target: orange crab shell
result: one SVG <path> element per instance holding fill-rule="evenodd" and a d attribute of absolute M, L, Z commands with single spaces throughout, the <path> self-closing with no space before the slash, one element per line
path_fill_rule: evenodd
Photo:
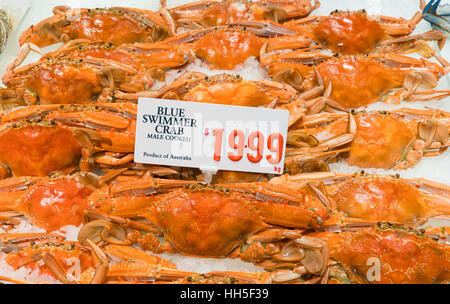
<path fill-rule="evenodd" d="M 232 70 L 237 65 L 242 63 L 251 56 L 258 57 L 263 41 L 255 35 L 251 33 L 243 31 L 214 31 L 207 34 L 194 43 L 195 52 L 198 57 L 204 59 L 212 68 Z"/>
<path fill-rule="evenodd" d="M 410 20 L 379 15 L 367 15 L 366 10 L 352 11 L 342 11 L 336 10 L 327 16 L 313 16 L 297 20 L 290 21 L 283 24 L 285 27 L 309 37 L 311 40 L 320 44 L 325 48 L 329 48 L 334 52 L 343 55 L 367 54 L 375 52 L 379 48 L 386 50 L 386 45 L 383 43 L 387 41 L 393 42 L 396 37 L 408 38 L 422 18 L 422 12 L 417 12 Z M 438 34 L 428 35 L 429 33 L 422 36 L 427 40 L 433 36 L 439 40 L 443 37 L 437 38 Z M 414 36 L 410 41 L 412 41 L 418 37 Z"/>
<path fill-rule="evenodd" d="M 314 235 L 326 239 L 330 252 L 330 257 L 338 262 L 351 267 L 360 275 L 366 278 L 374 264 L 368 263 L 369 258 L 378 258 L 381 266 L 379 281 L 375 280 L 371 283 L 400 284 L 413 284 L 448 283 L 450 279 L 450 247 L 445 244 L 439 244 L 424 235 L 420 236 L 415 233 L 402 228 L 372 228 L 354 232 L 328 233 L 319 233 Z"/>
<path fill-rule="evenodd" d="M 317 26 L 314 28 L 313 32 L 317 40 L 325 45 L 335 52 L 343 54 L 366 54 L 375 49 L 376 45 L 384 38 L 385 34 L 378 22 L 368 19 L 365 13 L 357 12 L 353 13 L 349 12 L 339 12 L 339 13 L 331 15 L 318 22 Z"/>
<path fill-rule="evenodd" d="M 374 112 L 360 113 L 354 115 L 357 130 L 352 141 L 349 146 L 348 157 L 346 157 L 347 162 L 352 165 L 364 168 L 391 168 L 404 157 L 406 147 L 413 141 L 416 136 L 417 128 L 417 121 L 411 120 L 403 120 L 391 115 L 382 114 Z M 348 132 L 348 120 L 344 119 L 340 119 L 324 127 L 320 127 L 307 130 L 308 134 L 312 134 L 321 139 L 322 135 L 326 139 L 343 134 Z"/>
<path fill-rule="evenodd" d="M 357 126 L 357 132 L 350 146 L 348 164 L 363 167 L 388 168 L 394 167 L 396 163 L 404 158 L 405 149 L 412 141 L 416 137 L 417 127 L 417 122 L 402 120 L 388 115 L 374 114 L 357 115 L 355 119 Z"/>
<path fill-rule="evenodd" d="M 403 82 L 404 72 L 388 68 L 379 63 L 369 59 L 361 57 L 355 57 L 351 56 L 334 59 L 330 59 L 315 66 L 327 85 L 331 83 L 332 87 L 331 93 L 329 98 L 337 102 L 343 107 L 347 109 L 356 108 L 370 104 L 376 101 L 382 96 L 394 88 L 400 88 Z M 302 83 L 304 90 L 310 89 L 317 85 L 317 79 L 313 68 L 309 66 L 305 66 L 293 63 L 288 63 L 284 62 L 280 64 L 273 64 L 269 69 L 269 74 L 274 75 L 284 68 L 293 68 L 298 70 L 304 79 Z"/>
<path fill-rule="evenodd" d="M 237 79 L 225 79 L 222 81 L 212 82 L 205 81 L 196 86 L 191 89 L 183 96 L 183 100 L 198 102 L 209 103 L 256 107 L 259 106 L 266 106 L 275 100 L 277 95 L 282 103 L 295 96 L 295 92 L 290 88 L 292 90 L 286 89 L 286 97 L 273 91 L 265 89 L 260 83 L 247 81 L 246 81 L 241 78 Z"/>
<path fill-rule="evenodd" d="M 67 225 L 71 225 L 78 226 L 84 222 L 84 211 L 89 208 L 88 196 L 93 192 L 78 180 L 78 178 L 69 178 L 67 179 L 43 180 L 30 188 L 22 198 L 20 204 L 25 213 L 30 215 L 34 225 L 44 228 L 48 231 L 53 231 Z"/>
<path fill-rule="evenodd" d="M 65 119 L 69 120 L 69 126 L 70 124 L 70 120 L 79 120 L 81 125 L 84 123 L 88 124 L 92 123 L 91 128 L 95 130 L 102 138 L 107 139 L 99 144 L 99 148 L 107 151 L 118 152 L 134 152 L 134 138 L 136 127 L 136 121 L 133 116 L 137 114 L 137 109 L 136 104 L 116 104 L 116 107 L 105 104 L 100 104 L 99 108 L 93 109 L 92 108 L 80 109 L 73 111 L 69 111 L 66 113 L 56 111 L 47 115 L 45 119 L 59 121 L 64 125 Z M 132 117 L 123 117 L 120 113 L 116 113 L 115 110 L 121 111 L 122 110 L 127 112 Z M 121 105 L 125 107 L 121 110 Z"/>
<path fill-rule="evenodd" d="M 13 176 L 45 176 L 54 171 L 61 171 L 66 174 L 78 168 L 81 160 L 92 157 L 86 153 L 97 152 L 93 149 L 104 150 L 108 152 L 129 153 L 134 151 L 134 137 L 136 124 L 135 117 L 138 105 L 130 103 L 116 103 L 114 104 L 99 104 L 95 106 L 63 105 L 58 106 L 54 105 L 31 106 L 10 112 L 2 117 L 2 129 L 0 133 L 0 142 L 6 143 L 0 146 L 0 162 L 9 168 Z M 36 119 L 37 122 L 29 122 L 28 119 Z"/>
<path fill-rule="evenodd" d="M 196 15 L 195 8 L 192 10 L 189 8 L 188 10 L 186 6 L 176 7 L 169 10 L 172 16 L 176 22 L 181 19 L 187 19 L 191 21 L 202 25 L 203 26 L 207 27 L 219 25 L 223 25 L 243 20 L 253 19 L 251 13 L 247 10 L 239 10 L 237 5 L 231 5 L 227 2 L 217 1 L 212 1 L 210 2 L 206 2 L 205 4 L 207 8 L 200 13 Z M 198 4 L 202 4 L 200 1 Z"/>
<path fill-rule="evenodd" d="M 152 208 L 150 212 L 145 211 L 141 214 L 165 232 L 165 236 L 170 240 L 174 247 L 184 253 L 205 256 L 224 256 L 231 252 L 239 243 L 242 236 L 249 235 L 265 228 L 266 226 L 259 215 L 257 210 L 237 193 L 225 193 L 220 190 L 206 190 L 198 191 L 194 190 L 180 189 L 166 195 L 158 201 L 157 205 Z"/>
<path fill-rule="evenodd" d="M 394 69 L 390 69 L 372 60 L 359 57 L 345 57 L 341 59 L 331 60 L 321 64 L 317 67 L 321 75 L 324 79 L 325 83 L 331 82 L 332 90 L 330 98 L 334 100 L 347 109 L 356 108 L 367 105 L 374 102 L 392 89 L 401 87 L 404 76 L 404 72 Z"/>
<path fill-rule="evenodd" d="M 71 225 L 78 226 L 84 222 L 84 211 L 90 207 L 90 203 L 88 199 L 89 195 L 93 192 L 92 187 L 87 186 L 80 176 L 61 176 L 63 177 L 51 178 L 15 177 L 1 180 L 0 185 L 4 190 L 0 192 L 1 201 L 0 206 L 0 210 L 5 211 L 17 211 L 25 214 L 31 221 L 35 225 L 48 231 L 54 231 L 59 229 L 64 226 Z"/>
<path fill-rule="evenodd" d="M 169 240 L 176 250 L 182 253 L 194 255 L 222 257 L 226 256 L 247 237 L 269 227 L 270 224 L 293 228 L 318 227 L 327 216 L 327 209 L 312 189 L 308 190 L 301 189 L 297 190 L 280 186 L 273 187 L 267 183 L 245 184 L 230 184 L 215 186 L 205 186 L 187 181 L 146 179 L 141 179 L 137 184 L 132 182 L 119 183 L 101 188 L 94 192 L 89 199 L 96 210 L 91 210 L 103 216 L 110 216 L 133 218 L 143 217 L 159 228 L 165 238 Z"/>
<path fill-rule="evenodd" d="M 176 23 L 196 23 L 205 27 L 230 24 L 235 22 L 246 21 L 255 21 L 272 20 L 276 22 L 283 21 L 291 18 L 295 18 L 305 16 L 320 5 L 318 1 L 312 2 L 308 0 L 262 0 L 254 2 L 238 1 L 200 1 L 169 9 L 169 11 Z"/>
<path fill-rule="evenodd" d="M 83 9 L 69 10 L 65 12 L 60 12 L 36 25 L 33 25 L 21 34 L 19 41 L 21 46 L 25 43 L 32 43 L 42 47 L 60 42 L 46 32 L 46 27 L 57 28 L 58 32 L 66 38 L 70 40 L 77 39 L 87 39 L 93 41 L 103 41 L 121 44 L 139 42 L 152 42 L 152 28 L 151 28 L 138 20 L 147 18 L 151 21 L 165 27 L 165 23 L 159 14 L 148 11 L 118 7 L 109 9 Z"/>
<path fill-rule="evenodd" d="M 180 66 L 186 63 L 189 57 L 186 53 L 175 46 L 163 42 L 147 43 L 139 43 L 118 45 L 110 43 L 97 41 L 95 42 L 82 40 L 80 41 L 71 41 L 64 45 L 56 51 L 46 54 L 47 57 L 56 58 L 62 58 L 67 57 L 77 59 L 81 58 L 94 59 L 100 59 L 113 62 L 118 62 L 125 66 L 132 67 L 136 69 L 146 71 L 152 68 L 158 68 L 162 69 Z"/>
<path fill-rule="evenodd" d="M 12 175 L 17 176 L 31 175 L 38 176 L 44 176 L 53 171 L 61 171 L 68 173 L 76 167 L 81 156 L 81 147 L 76 139 L 72 135 L 73 131 L 69 127 L 47 124 L 16 124 L 19 126 L 10 126 L 5 130 L 0 133 L 0 162 L 4 163 L 10 168 Z"/>
<path fill-rule="evenodd" d="M 337 58 L 333 58 L 315 53 L 315 54 L 293 52 L 273 56 L 273 61 L 268 70 L 269 74 L 273 76 L 286 68 L 297 69 L 304 79 L 302 85 L 304 91 L 317 85 L 317 79 L 313 67 L 302 64 L 290 62 L 292 58 L 300 58 L 302 62 L 321 62 L 315 65 L 326 86 L 331 85 L 331 93 L 329 97 L 346 109 L 351 109 L 366 106 L 379 100 L 385 95 L 393 90 L 402 88 L 407 75 L 416 71 L 429 73 L 430 78 L 434 78 L 434 82 L 426 83 L 420 83 L 420 86 L 429 89 L 436 85 L 440 77 L 445 74 L 445 70 L 437 64 L 429 61 L 415 59 L 410 57 L 385 53 L 377 54 L 372 54 L 367 57 L 357 56 L 345 56 Z"/>
<path fill-rule="evenodd" d="M 170 46 L 174 47 L 173 53 L 181 50 L 187 58 L 193 54 L 198 58 L 203 59 L 212 69 L 221 69 L 232 70 L 238 65 L 243 63 L 249 58 L 254 56 L 257 60 L 262 51 L 269 52 L 274 50 L 295 49 L 309 47 L 311 43 L 307 36 L 301 33 L 297 33 L 277 24 L 268 24 L 255 22 L 256 24 L 251 24 L 248 28 L 243 25 L 212 27 L 188 32 L 168 38 L 162 42 L 155 43 L 152 47 L 163 46 Z M 149 47 L 153 44 L 147 44 Z"/>
<path fill-rule="evenodd" d="M 91 66 L 84 65 L 80 62 L 69 61 L 53 62 L 45 60 L 31 66 L 25 66 L 14 71 L 17 79 L 3 79 L 6 85 L 11 88 L 17 85 L 36 94 L 40 98 L 32 103 L 49 104 L 58 104 L 62 103 L 71 104 L 85 104 L 94 102 L 96 97 L 101 94 L 103 88 L 99 71 Z"/>
<path fill-rule="evenodd" d="M 427 215 L 434 211 L 429 198 L 418 189 L 409 183 L 402 180 L 384 176 L 359 176 L 359 175 L 334 185 L 332 184 L 327 186 L 327 192 L 333 200 L 340 211 L 344 212 L 347 216 L 376 222 L 381 221 L 385 222 L 409 224 L 413 225 L 418 224 L 423 224 L 427 219 Z"/>
<path fill-rule="evenodd" d="M 389 37 L 385 32 L 381 25 L 376 21 L 368 18 L 364 11 L 336 11 L 327 16 L 314 16 L 296 21 L 291 21 L 283 24 L 288 28 L 307 36 L 312 40 L 320 43 L 334 52 L 345 55 L 356 54 L 367 54 L 373 51 L 377 46 L 379 42 Z"/>

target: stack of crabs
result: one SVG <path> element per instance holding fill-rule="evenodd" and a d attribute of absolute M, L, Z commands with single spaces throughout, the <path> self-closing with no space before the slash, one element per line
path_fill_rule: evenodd
<path fill-rule="evenodd" d="M 450 283 L 450 247 L 447 243 L 449 227 L 419 229 L 431 218 L 450 216 L 450 186 L 427 180 L 367 174 L 363 170 L 353 174 L 330 172 L 329 164 L 339 161 L 355 167 L 403 170 L 417 165 L 423 157 L 440 156 L 450 144 L 450 113 L 436 109 L 401 108 L 390 111 L 367 111 L 364 107 L 376 102 L 392 103 L 439 100 L 450 96 L 450 90 L 436 90 L 440 78 L 450 71 L 450 63 L 435 52 L 434 43 L 441 49 L 447 38 L 436 29 L 420 34 L 412 34 L 422 17 L 421 10 L 410 19 L 370 15 L 363 11 L 335 11 L 327 16 L 309 16 L 320 2 L 305 0 L 205 0 L 167 9 L 163 0 L 159 11 L 119 7 L 94 9 L 55 7 L 52 16 L 29 28 L 20 36 L 20 51 L 7 68 L 0 91 L 1 116 L 0 129 L 0 264 L 14 270 L 23 268 L 61 283 Z M 215 175 L 211 184 L 205 184 L 202 173 L 193 169 L 133 163 L 137 99 L 147 97 L 289 110 L 290 114 L 284 174 L 280 176 L 224 171 Z M 258 272 L 216 271 L 205 273 L 190 272 L 157 255 L 164 252 L 191 256 L 240 259 L 260 267 Z M 246 75 L 236 75 L 231 72 L 252 61 L 268 76 L 263 79 L 246 79 Z M 61 229 L 69 225 L 78 226 L 77 241 L 65 239 Z M 18 283 L 43 283 L 47 281 L 4 276 L 0 271 L 1 280 Z M 22 64 L 30 51 L 39 53 L 42 57 L 34 63 Z M 30 224 L 40 232 L 21 233 L 19 228 Z M 58 50 L 45 53 L 41 48 L 62 42 Z M 194 65 L 208 66 L 208 75 L 194 70 Z"/>

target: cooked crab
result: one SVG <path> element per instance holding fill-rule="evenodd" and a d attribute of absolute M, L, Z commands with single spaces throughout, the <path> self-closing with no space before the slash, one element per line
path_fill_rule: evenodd
<path fill-rule="evenodd" d="M 341 174 L 333 172 L 322 172 L 293 175 L 286 175 L 271 179 L 270 183 L 288 185 L 293 188 L 302 187 L 306 183 L 322 182 L 325 186 L 323 193 L 327 196 L 332 213 L 322 224 L 330 230 L 334 229 L 354 227 L 371 224 L 381 221 L 417 227 L 424 224 L 431 218 L 448 218 L 450 214 L 450 186 L 419 178 L 415 179 L 401 178 L 394 176 L 370 175 L 364 173 L 350 174 Z"/>
<path fill-rule="evenodd" d="M 416 59 L 406 56 L 389 53 L 380 53 L 372 54 L 366 57 L 360 56 L 346 56 L 335 58 L 316 52 L 304 52 L 294 51 L 289 53 L 266 55 L 262 61 L 269 66 L 269 74 L 277 81 L 288 83 L 300 91 L 309 90 L 317 85 L 317 71 L 329 91 L 329 98 L 335 102 L 334 108 L 345 109 L 359 108 L 378 101 L 385 97 L 384 101 L 388 103 L 398 103 L 402 101 L 421 101 L 441 99 L 450 95 L 450 90 L 430 90 L 437 86 L 439 79 L 449 71 L 449 63 L 442 58 L 438 57 L 442 65 L 423 59 Z M 426 88 L 420 92 L 419 88 Z"/>
<path fill-rule="evenodd" d="M 257 1 L 235 0 L 225 1 L 208 0 L 204 1 L 199 1 L 168 9 L 169 14 L 172 16 L 174 22 L 177 26 L 191 28 L 207 27 L 228 24 L 241 21 L 264 21 L 268 20 L 276 22 L 282 22 L 291 19 L 305 17 L 320 5 L 319 1 L 301 0 L 261 0 Z M 161 1 L 164 9 L 166 1 Z"/>
<path fill-rule="evenodd" d="M 84 8 L 71 9 L 69 6 L 58 6 L 53 9 L 54 16 L 48 18 L 35 25 L 33 25 L 23 32 L 19 40 L 21 45 L 28 43 L 32 43 L 40 47 L 76 39 L 87 39 L 93 41 L 105 41 L 119 44 L 139 42 L 151 42 L 160 40 L 166 38 L 171 35 L 171 28 L 164 16 L 159 13 L 141 9 L 120 7 L 88 9 Z"/>
<path fill-rule="evenodd" d="M 402 108 L 398 110 L 375 112 L 355 112 L 346 114 L 326 113 L 305 116 L 288 134 L 285 167 L 290 174 L 300 173 L 306 167 L 317 161 L 322 164 L 317 167 L 326 170 L 326 166 L 322 161 L 335 161 L 337 156 L 342 157 L 348 164 L 364 168 L 407 169 L 414 166 L 425 156 L 439 155 L 445 151 L 449 144 L 449 113 L 437 110 L 422 110 Z"/>
<path fill-rule="evenodd" d="M 303 237 L 301 228 L 320 226 L 327 215 L 327 208 L 320 199 L 320 185 L 306 185 L 303 189 L 294 191 L 278 185 L 274 187 L 266 183 L 242 184 L 233 184 L 222 186 L 205 186 L 186 181 L 142 179 L 131 183 L 118 183 L 100 189 L 91 195 L 91 200 L 94 207 L 86 211 L 87 217 L 92 220 L 81 229 L 78 237 L 81 244 L 87 237 L 93 241 L 127 245 L 138 243 L 142 249 L 158 253 L 166 251 L 206 257 L 239 257 L 244 260 L 256 263 L 270 260 L 276 264 L 288 261 L 296 264 L 298 273 L 307 274 L 319 274 L 323 271 L 326 248 L 322 242 Z"/>

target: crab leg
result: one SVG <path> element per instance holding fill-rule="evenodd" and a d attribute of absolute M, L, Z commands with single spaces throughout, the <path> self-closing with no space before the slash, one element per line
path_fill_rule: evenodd
<path fill-rule="evenodd" d="M 52 233 L 2 233 L 4 234 L 0 234 L 0 239 L 1 241 L 5 241 L 9 244 L 20 245 L 25 245 L 31 242 L 35 242 L 51 240 L 62 240 L 65 238 L 64 237 L 58 234 Z"/>
<path fill-rule="evenodd" d="M 176 269 L 176 265 L 168 260 L 159 257 L 155 255 L 148 254 L 143 251 L 130 246 L 114 245 L 108 245 L 105 250 L 108 255 L 125 261 L 129 261 L 136 260 L 152 264 L 159 265 L 163 267 Z"/>
<path fill-rule="evenodd" d="M 225 271 L 214 271 L 206 274 L 207 275 L 221 277 L 230 277 L 235 278 L 239 280 L 242 280 L 251 284 L 269 284 L 277 280 L 277 278 L 273 279 L 275 275 L 274 273 L 264 272 L 247 272 Z"/>
<path fill-rule="evenodd" d="M 9 82 L 14 73 L 14 71 L 19 65 L 23 63 L 23 62 L 31 51 L 33 51 L 36 53 L 42 55 L 40 56 L 45 56 L 45 53 L 38 47 L 32 43 L 24 43 L 26 44 L 22 45 L 17 54 L 14 60 L 7 65 L 5 74 L 4 75 L 2 79 L 3 82 Z"/>
<path fill-rule="evenodd" d="M 180 279 L 188 276 L 197 275 L 197 273 L 186 271 L 182 271 L 175 268 L 170 268 L 147 262 L 139 261 L 130 261 L 126 262 L 123 262 L 116 264 L 111 265 L 108 272 L 106 276 L 107 280 L 115 279 L 119 278 L 129 280 L 136 280 L 146 282 L 152 282 L 161 280 L 164 281 L 170 281 Z"/>
<path fill-rule="evenodd" d="M 370 16 L 369 19 L 375 20 L 379 22 L 380 26 L 385 30 L 387 34 L 394 36 L 403 35 L 413 32 L 416 26 L 422 19 L 422 12 L 418 11 L 413 16 L 410 20 L 406 20 L 402 18 L 395 18 L 384 16 L 378 15 Z"/>
<path fill-rule="evenodd" d="M 383 51 L 383 47 L 388 47 L 389 45 L 405 43 L 406 42 L 413 42 L 418 40 L 437 41 L 439 47 L 441 50 L 444 46 L 446 42 L 446 35 L 441 32 L 436 30 L 432 30 L 427 32 L 415 35 L 410 35 L 398 38 L 389 39 L 382 42 L 381 44 L 382 48 L 381 47 L 380 51 Z M 407 52 L 413 52 L 416 50 L 410 50 Z"/>
<path fill-rule="evenodd" d="M 32 281 L 19 279 L 11 278 L 3 276 L 0 276 L 0 281 L 11 282 L 9 283 L 18 284 L 53 284 L 49 282 L 37 281 Z"/>

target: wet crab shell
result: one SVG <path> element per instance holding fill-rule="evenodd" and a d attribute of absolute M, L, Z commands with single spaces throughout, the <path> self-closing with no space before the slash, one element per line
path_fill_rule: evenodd
<path fill-rule="evenodd" d="M 49 231 L 57 230 L 64 226 L 71 225 L 78 226 L 84 222 L 84 212 L 90 205 L 88 198 L 93 191 L 93 186 L 87 183 L 86 177 L 82 175 L 76 175 L 74 176 L 63 176 L 51 178 L 36 178 L 24 177 L 4 179 L 0 181 L 1 190 L 0 195 L 2 199 L 0 206 L 0 210 L 22 212 L 30 219 L 33 224 Z"/>
<path fill-rule="evenodd" d="M 351 268 L 359 276 L 368 283 L 384 284 L 417 284 L 448 283 L 450 279 L 450 247 L 445 244 L 439 244 L 419 232 L 395 225 L 381 223 L 376 227 L 355 232 L 323 233 L 313 234 L 317 237 L 323 237 L 328 243 L 330 250 L 330 257 L 338 262 Z M 377 263 L 381 266 L 378 270 L 379 277 L 374 275 L 373 268 Z M 379 262 L 374 263 L 374 259 Z"/>
<path fill-rule="evenodd" d="M 90 200 L 95 209 L 89 210 L 88 218 L 99 218 L 122 222 L 127 221 L 121 217 L 132 218 L 144 217 L 153 225 L 157 226 L 160 235 L 167 239 L 176 251 L 190 255 L 224 257 L 228 255 L 248 237 L 264 229 L 268 228 L 270 224 L 293 228 L 302 227 L 319 227 L 327 215 L 327 209 L 314 190 L 307 187 L 291 193 L 291 189 L 278 186 L 272 187 L 266 183 L 246 184 L 230 184 L 218 186 L 205 186 L 187 181 L 142 179 L 138 182 L 132 183 L 118 183 L 98 189 L 91 195 Z M 148 230 L 155 234 L 155 228 Z M 136 224 L 138 230 L 142 225 Z"/>
<path fill-rule="evenodd" d="M 49 123 L 25 124 L 17 124 L 4 125 L 0 134 L 0 162 L 7 165 L 12 175 L 17 176 L 31 175 L 38 176 L 43 176 L 55 171 L 60 171 L 68 173 L 78 166 L 78 163 L 81 158 L 81 147 L 79 143 L 73 136 L 73 132 L 70 128 Z"/>
<path fill-rule="evenodd" d="M 175 191 L 165 196 L 158 203 L 149 213 L 144 212 L 143 215 L 160 228 L 176 249 L 184 253 L 205 256 L 227 256 L 239 243 L 241 237 L 257 232 L 265 227 L 263 221 L 254 207 L 236 193 L 225 193 L 221 190 L 208 189 L 198 190 L 183 189 Z"/>
<path fill-rule="evenodd" d="M 60 171 L 67 174 L 80 168 L 84 170 L 93 165 L 93 153 L 102 151 L 120 153 L 129 153 L 134 151 L 135 116 L 137 108 L 135 104 L 100 104 L 96 106 L 62 105 L 52 105 L 34 106 L 18 109 L 2 116 L 2 126 L 0 134 L 0 142 L 4 142 L 0 149 L 0 162 L 9 168 L 10 172 L 13 176 L 24 176 L 28 175 L 43 176 L 55 171 Z"/>
<path fill-rule="evenodd" d="M 167 90 L 162 96 L 162 98 L 173 99 L 179 99 L 188 101 L 243 106 L 275 106 L 275 102 L 278 104 L 286 104 L 295 100 L 296 92 L 293 88 L 288 85 L 269 81 L 260 80 L 258 81 L 246 80 L 239 76 L 235 76 L 226 74 L 220 74 L 209 77 L 203 74 L 199 75 L 191 75 L 186 74 L 181 76 L 173 82 L 172 87 Z"/>
<path fill-rule="evenodd" d="M 143 10 L 127 8 L 122 8 L 72 9 L 65 7 L 58 7 L 55 15 L 37 24 L 32 26 L 22 33 L 19 40 L 21 45 L 28 43 L 32 43 L 41 47 L 53 44 L 59 42 L 65 42 L 76 39 L 87 39 L 93 41 L 104 41 L 119 44 L 139 42 L 152 42 L 156 40 L 162 39 L 170 35 L 168 27 L 163 18 L 157 13 Z"/>
<path fill-rule="evenodd" d="M 381 99 L 395 89 L 410 88 L 409 80 L 417 73 L 422 73 L 420 86 L 428 89 L 436 87 L 439 78 L 445 74 L 445 70 L 440 66 L 432 62 L 414 59 L 406 56 L 387 54 L 372 54 L 367 57 L 357 56 L 345 56 L 337 58 L 332 58 L 318 54 L 312 55 L 292 53 L 291 57 L 285 54 L 280 55 L 279 61 L 270 65 L 268 72 L 275 78 L 284 70 L 288 69 L 300 74 L 301 82 L 293 85 L 298 89 L 304 91 L 317 86 L 317 79 L 315 69 L 307 62 L 314 62 L 318 72 L 323 79 L 324 84 L 331 89 L 329 98 L 339 104 L 341 108 L 347 110 L 369 105 Z M 393 98 L 388 98 L 385 102 L 397 102 Z"/>
<path fill-rule="evenodd" d="M 309 0 L 264 0 L 252 2 L 242 1 L 208 1 L 200 1 L 172 8 L 168 10 L 177 26 L 185 26 L 189 28 L 201 26 L 206 27 L 229 24 L 242 21 L 258 21 L 271 20 L 275 22 L 280 22 L 288 20 L 292 18 L 297 18 L 306 16 L 321 4 L 317 1 L 313 3 Z"/>
<path fill-rule="evenodd" d="M 293 129 L 291 136 L 304 144 L 308 148 L 293 148 L 287 150 L 289 160 L 295 160 L 296 155 L 301 159 L 302 154 L 306 153 L 313 158 L 316 153 L 308 151 L 318 150 L 317 156 L 319 160 L 322 156 L 332 161 L 333 156 L 340 155 L 348 164 L 365 168 L 387 168 L 404 169 L 416 165 L 427 152 L 443 153 L 448 145 L 449 133 L 448 113 L 436 110 L 425 110 L 421 111 L 405 108 L 396 111 L 386 112 L 358 112 L 351 115 L 350 121 L 348 114 L 323 114 L 305 116 L 300 124 L 306 124 L 297 130 Z M 324 125 L 320 124 L 321 120 L 317 120 L 318 124 L 314 124 L 316 117 L 329 117 L 329 122 Z M 292 168 L 291 173 L 299 172 L 292 161 L 287 161 L 288 168 Z M 288 140 L 288 144 L 296 145 L 295 141 Z M 333 149 L 339 147 L 335 155 Z M 305 138 L 311 141 L 306 143 Z"/>
<path fill-rule="evenodd" d="M 381 221 L 401 224 L 406 226 L 417 227 L 424 224 L 431 218 L 440 216 L 447 217 L 450 213 L 450 188 L 446 185 L 423 179 L 408 179 L 397 176 L 369 175 L 364 173 L 350 174 L 341 174 L 333 172 L 325 172 L 321 173 L 310 173 L 294 175 L 287 175 L 273 178 L 270 182 L 274 184 L 287 184 L 293 188 L 306 182 L 321 182 L 325 184 L 322 193 L 328 197 L 332 211 L 328 218 L 323 222 L 325 227 L 337 227 L 355 224 L 368 225 Z"/>
<path fill-rule="evenodd" d="M 443 195 L 434 199 L 432 195 L 425 194 L 408 182 L 388 176 L 356 176 L 339 184 L 327 186 L 327 192 L 335 202 L 338 209 L 351 217 L 364 219 L 370 221 L 378 222 L 379 221 L 412 225 L 422 224 L 426 222 L 429 214 L 444 212 L 444 210 L 435 210 L 433 205 L 437 203 L 433 201 L 440 200 L 444 207 L 449 198 Z"/>

